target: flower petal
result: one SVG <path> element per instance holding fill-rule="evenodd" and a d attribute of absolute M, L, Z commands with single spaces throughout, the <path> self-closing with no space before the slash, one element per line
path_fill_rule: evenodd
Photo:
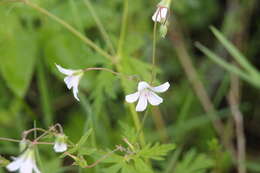
<path fill-rule="evenodd" d="M 140 93 L 139 95 L 139 92 L 135 92 L 135 93 L 127 95 L 125 98 L 125 100 L 129 103 L 131 103 L 136 102 L 139 97 Z"/>
<path fill-rule="evenodd" d="M 168 8 L 166 7 L 161 7 L 157 8 L 157 9 L 153 16 L 152 15 L 152 20 L 155 22 L 164 22 L 162 21 L 166 20 L 168 13 Z"/>
<path fill-rule="evenodd" d="M 159 9 L 161 9 L 160 13 L 162 14 L 160 14 L 162 19 L 165 20 L 167 18 L 168 12 L 168 8 L 166 7 L 162 7 Z"/>
<path fill-rule="evenodd" d="M 18 158 L 15 159 L 15 160 L 8 164 L 6 168 L 7 168 L 8 171 L 13 172 L 19 169 L 23 163 L 24 158 L 22 157 Z"/>
<path fill-rule="evenodd" d="M 76 100 L 80 101 L 78 97 L 78 88 L 79 82 L 82 76 L 83 75 L 78 75 L 76 76 L 75 76 L 73 80 L 73 85 L 72 83 L 73 87 L 73 94 L 76 99 Z"/>
<path fill-rule="evenodd" d="M 148 95 L 148 100 L 151 105 L 156 106 L 163 102 L 163 99 L 153 92 L 150 91 Z"/>
<path fill-rule="evenodd" d="M 41 172 L 38 168 L 36 164 L 34 164 L 33 169 L 35 173 L 41 173 Z"/>
<path fill-rule="evenodd" d="M 73 94 L 75 98 L 79 101 L 78 94 L 77 96 L 78 92 L 78 88 L 79 82 L 81 78 L 83 75 L 84 74 L 78 74 L 80 75 L 68 76 L 64 78 L 64 82 L 65 82 L 68 88 L 69 89 L 73 88 Z"/>
<path fill-rule="evenodd" d="M 71 89 L 73 85 L 74 76 L 68 76 L 64 78 L 64 81 L 68 89 Z"/>
<path fill-rule="evenodd" d="M 159 22 L 160 21 L 159 18 L 160 14 L 159 13 L 159 8 L 157 8 L 157 9 L 153 16 L 152 15 L 152 20 L 155 22 Z"/>
<path fill-rule="evenodd" d="M 161 93 L 167 91 L 170 86 L 169 82 L 167 82 L 163 84 L 156 87 L 151 87 L 151 91 L 152 90 L 155 92 Z"/>
<path fill-rule="evenodd" d="M 150 86 L 147 82 L 143 81 L 142 81 L 138 83 L 138 91 L 140 91 L 146 88 L 149 88 Z"/>
<path fill-rule="evenodd" d="M 78 88 L 77 87 L 73 87 L 73 92 L 74 98 L 78 101 L 80 101 L 78 95 Z"/>
<path fill-rule="evenodd" d="M 64 68 L 59 65 L 55 64 L 59 71 L 64 74 L 67 75 L 72 75 L 75 71 L 76 70 L 66 69 Z"/>
<path fill-rule="evenodd" d="M 141 112 L 145 110 L 147 106 L 147 99 L 146 92 L 144 92 L 140 93 L 140 94 L 138 103 L 136 107 L 136 111 Z"/>
<path fill-rule="evenodd" d="M 33 168 L 35 164 L 31 158 L 30 157 L 26 159 L 21 165 L 20 170 L 19 168 L 19 173 L 32 173 L 33 169 Z"/>

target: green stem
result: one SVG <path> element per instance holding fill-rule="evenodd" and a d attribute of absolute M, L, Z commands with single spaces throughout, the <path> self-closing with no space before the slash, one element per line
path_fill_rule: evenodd
<path fill-rule="evenodd" d="M 134 80 L 139 81 L 140 79 L 136 76 L 131 76 L 120 73 L 112 70 L 108 68 L 98 67 L 89 67 L 91 68 L 87 68 L 83 69 L 84 72 L 91 71 L 104 71 L 109 72 L 117 76 L 126 78 L 126 79 L 130 80 Z"/>
<path fill-rule="evenodd" d="M 112 42 L 109 36 L 104 27 L 95 11 L 95 10 L 92 5 L 90 1 L 88 0 L 84 0 L 85 5 L 86 5 L 95 21 L 104 39 L 110 50 L 112 54 L 115 54 L 115 50 Z"/>
<path fill-rule="evenodd" d="M 126 35 L 127 21 L 128 16 L 129 0 L 124 0 L 124 7 L 122 21 L 122 26 L 121 28 L 119 42 L 118 41 L 117 56 L 118 60 L 123 57 L 122 56 L 123 48 Z M 130 103 L 129 108 L 130 112 L 132 116 L 136 130 L 138 131 L 141 127 L 140 118 L 139 120 L 138 114 L 135 110 L 134 106 L 131 104 Z M 146 145 L 145 144 L 145 140 L 143 131 L 141 131 L 140 134 L 139 139 L 142 146 Z M 124 79 L 122 79 L 121 82 L 125 93 L 129 92 L 127 90 L 128 86 Z M 123 70 L 120 65 L 120 64 L 117 63 L 116 66 L 117 71 L 121 73 Z"/>
<path fill-rule="evenodd" d="M 124 8 L 122 20 L 122 26 L 121 28 L 119 40 L 117 52 L 117 58 L 120 59 L 122 55 L 122 52 L 123 48 L 126 35 L 127 22 L 128 14 L 128 4 L 129 6 L 128 2 L 129 4 L 128 0 L 124 0 Z"/>
<path fill-rule="evenodd" d="M 145 141 L 144 134 L 142 128 L 142 124 L 141 126 L 140 120 L 138 114 L 135 109 L 133 105 L 131 104 L 129 107 L 132 117 L 134 121 L 135 126 L 137 130 L 139 138 L 141 145 L 141 146 L 145 146 Z"/>
<path fill-rule="evenodd" d="M 10 139 L 11 138 L 0 137 L 1 142 L 2 141 L 15 142 L 20 143 L 21 141 L 22 140 Z"/>
<path fill-rule="evenodd" d="M 133 104 L 130 104 L 129 107 L 130 112 L 132 116 L 136 130 L 136 131 L 140 131 L 138 130 L 141 129 L 141 126 L 140 120 L 138 114 L 135 109 Z M 128 82 L 126 80 L 122 79 L 121 81 L 122 85 L 123 88 L 125 93 L 129 92 L 128 91 Z M 145 144 L 145 140 L 143 131 L 141 130 L 140 133 L 139 139 L 142 146 L 146 145 Z M 119 72 L 122 71 L 123 71 L 120 65 L 118 64 L 116 64 L 116 67 Z"/>
<path fill-rule="evenodd" d="M 140 135 L 143 129 L 145 122 L 146 119 L 148 115 L 149 110 L 147 109 L 145 113 L 144 114 L 140 127 L 137 132 L 137 137 Z"/>
<path fill-rule="evenodd" d="M 157 22 L 154 22 L 153 33 L 153 43 L 152 58 L 152 64 L 151 79 L 151 84 L 152 84 L 156 77 L 156 68 L 155 70 L 156 66 L 156 46 L 157 38 L 156 40 L 157 34 Z"/>
<path fill-rule="evenodd" d="M 96 51 L 102 55 L 106 58 L 110 60 L 114 60 L 112 59 L 114 58 L 105 51 L 99 47 L 93 42 L 88 38 L 83 35 L 83 34 L 78 31 L 73 27 L 67 23 L 65 21 L 50 13 L 46 10 L 31 2 L 27 0 L 20 0 L 23 2 L 27 5 L 41 13 L 49 17 L 60 24 L 68 30 L 73 34 L 76 36 L 89 46 L 93 48 Z"/>

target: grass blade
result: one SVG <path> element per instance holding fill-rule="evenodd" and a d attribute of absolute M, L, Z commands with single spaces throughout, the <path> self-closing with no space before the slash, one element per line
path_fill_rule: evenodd
<path fill-rule="evenodd" d="M 229 41 L 225 38 L 223 34 L 214 27 L 210 27 L 211 30 L 215 36 L 222 44 L 233 57 L 242 67 L 250 73 L 256 75 L 254 74 L 258 74 L 258 72 L 253 65 L 249 63 L 249 62 L 243 54 Z"/>
<path fill-rule="evenodd" d="M 244 80 L 259 88 L 260 88 L 260 83 L 255 80 L 248 74 L 244 72 L 235 66 L 233 65 L 231 65 L 223 60 L 222 59 L 222 58 L 217 55 L 206 47 L 201 44 L 197 42 L 195 45 L 199 49 L 213 61 L 228 71 L 237 75 L 243 79 Z"/>

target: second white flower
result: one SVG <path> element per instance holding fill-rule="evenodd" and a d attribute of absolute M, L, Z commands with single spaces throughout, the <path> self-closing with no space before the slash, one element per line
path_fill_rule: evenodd
<path fill-rule="evenodd" d="M 145 110 L 147 106 L 147 102 L 149 102 L 151 105 L 156 106 L 162 103 L 163 101 L 164 100 L 155 93 L 161 93 L 167 91 L 170 86 L 169 82 L 167 82 L 163 84 L 156 87 L 151 87 L 147 82 L 141 81 L 143 82 L 139 82 L 138 87 L 138 91 L 132 94 L 126 96 L 125 99 L 128 103 L 132 103 L 137 101 L 139 99 L 138 103 L 136 107 L 136 111 L 140 112 Z"/>

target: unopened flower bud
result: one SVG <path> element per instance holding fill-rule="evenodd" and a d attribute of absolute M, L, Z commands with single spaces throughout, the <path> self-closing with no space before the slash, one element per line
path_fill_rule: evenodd
<path fill-rule="evenodd" d="M 158 23 L 164 24 L 166 23 L 169 16 L 169 11 L 170 1 L 166 0 L 162 0 L 157 6 L 157 8 L 153 16 L 152 15 L 152 20 L 155 22 L 160 22 Z"/>
<path fill-rule="evenodd" d="M 53 146 L 54 151 L 60 153 L 58 152 L 63 152 L 67 150 L 67 142 L 66 144 L 67 137 L 63 134 L 58 134 L 56 137 L 54 147 Z"/>
<path fill-rule="evenodd" d="M 160 26 L 160 35 L 162 38 L 166 38 L 164 37 L 166 36 L 168 31 L 168 27 L 167 23 Z"/>

